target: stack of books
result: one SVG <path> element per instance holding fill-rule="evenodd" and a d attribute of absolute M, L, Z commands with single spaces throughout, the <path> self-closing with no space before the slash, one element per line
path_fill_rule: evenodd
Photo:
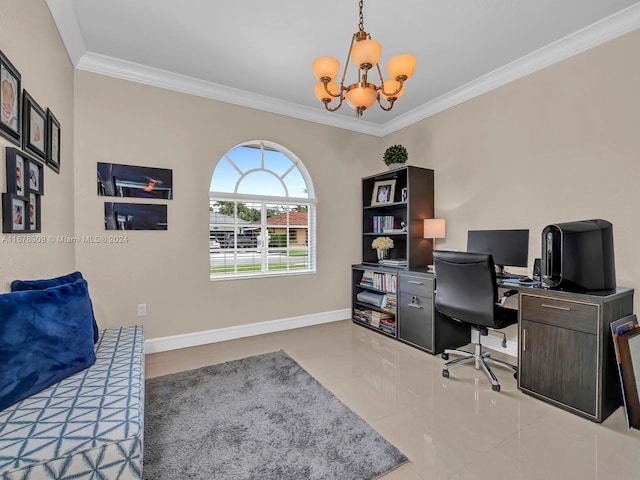
<path fill-rule="evenodd" d="M 406 259 L 384 259 L 379 261 L 379 264 L 388 266 L 401 267 L 405 267 L 409 264 L 408 263 Z"/>

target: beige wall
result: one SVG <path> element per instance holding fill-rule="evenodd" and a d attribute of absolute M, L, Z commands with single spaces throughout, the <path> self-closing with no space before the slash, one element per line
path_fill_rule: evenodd
<path fill-rule="evenodd" d="M 13 243 L 34 238 L 33 234 L 0 234 L 0 291 L 8 291 L 11 280 L 18 278 L 25 279 L 49 277 L 69 273 L 75 268 L 74 244 L 57 243 L 52 237 L 74 235 L 73 209 L 74 201 L 73 188 L 73 152 L 74 130 L 73 103 L 73 68 L 48 9 L 44 1 L 0 0 L 0 48 L 22 75 L 22 85 L 43 109 L 50 108 L 61 124 L 61 174 L 45 167 L 44 178 L 44 195 L 41 200 L 42 220 L 42 237 L 46 243 Z M 6 193 L 6 173 L 5 146 L 16 146 L 0 137 L 0 190 Z"/>
<path fill-rule="evenodd" d="M 438 241 L 438 247 L 465 249 L 467 229 L 530 228 L 530 273 L 534 258 L 540 256 L 541 230 L 552 223 L 603 217 L 613 223 L 618 285 L 633 287 L 640 285 L 640 223 L 638 219 L 640 193 L 638 169 L 640 164 L 640 34 L 639 30 L 516 81 L 404 129 L 384 139 L 381 150 L 394 143 L 402 143 L 408 148 L 411 164 L 433 168 L 435 172 L 435 196 L 436 216 L 447 219 L 447 239 Z M 635 309 L 640 305 L 636 294 Z"/>
<path fill-rule="evenodd" d="M 107 162 L 139 165 L 173 169 L 174 199 L 167 202 L 169 231 L 127 231 L 128 243 L 111 245 L 77 244 L 77 268 L 88 277 L 99 325 L 105 327 L 144 321 L 148 338 L 153 338 L 350 308 L 350 265 L 359 261 L 360 196 L 359 179 L 383 165 L 373 159 L 380 143 L 377 138 L 94 74 L 78 71 L 75 76 L 76 160 L 76 232 L 79 236 L 104 234 L 103 202 L 108 199 L 96 195 L 96 162 Z M 209 277 L 209 224 L 208 195 L 211 176 L 216 163 L 227 150 L 244 141 L 262 138 L 283 145 L 301 159 L 310 173 L 318 200 L 317 220 L 318 246 L 316 274 L 282 277 L 210 282 Z M 135 316 L 138 303 L 147 303 L 148 316 L 142 319 Z"/>
<path fill-rule="evenodd" d="M 447 219 L 447 239 L 437 243 L 441 247 L 465 249 L 468 228 L 529 228 L 531 232 L 530 262 L 539 255 L 540 231 L 549 223 L 601 217 L 614 223 L 618 284 L 634 287 L 640 277 L 640 257 L 635 250 L 640 231 L 635 212 L 639 198 L 636 169 L 640 142 L 640 97 L 637 93 L 640 77 L 640 32 L 635 32 L 481 96 L 382 139 L 93 74 L 73 70 L 44 1 L 0 0 L 0 47 L 22 73 L 24 86 L 44 108 L 50 107 L 62 124 L 62 174 L 46 169 L 42 224 L 44 236 L 104 235 L 103 199 L 96 195 L 96 161 L 173 168 L 176 198 L 168 202 L 169 228 L 168 232 L 127 232 L 127 244 L 65 244 L 49 241 L 43 245 L 0 244 L 0 282 L 5 291 L 11 279 L 45 277 L 80 269 L 88 279 L 99 324 L 104 327 L 143 322 L 149 338 L 153 338 L 348 308 L 350 304 L 350 264 L 359 261 L 360 177 L 383 170 L 382 153 L 390 144 L 403 143 L 409 149 L 410 163 L 436 170 L 436 214 Z M 211 282 L 208 276 L 208 185 L 215 163 L 226 150 L 251 138 L 278 142 L 301 158 L 311 175 L 318 199 L 318 274 L 289 277 Z M 136 304 L 147 303 L 148 317 L 136 317 Z M 4 152 L 0 168 L 2 190 L 6 190 Z"/>

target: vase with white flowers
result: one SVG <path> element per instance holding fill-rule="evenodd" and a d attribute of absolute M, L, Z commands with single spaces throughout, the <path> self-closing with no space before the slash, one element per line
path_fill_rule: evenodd
<path fill-rule="evenodd" d="M 392 239 L 388 237 L 378 237 L 373 240 L 372 244 L 372 248 L 377 249 L 377 256 L 379 261 L 387 258 L 388 254 L 388 250 L 394 247 L 394 244 Z"/>

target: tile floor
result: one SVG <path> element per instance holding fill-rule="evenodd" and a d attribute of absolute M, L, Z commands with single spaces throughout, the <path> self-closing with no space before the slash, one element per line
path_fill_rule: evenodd
<path fill-rule="evenodd" d="M 501 383 L 501 393 L 493 392 L 484 374 L 469 366 L 457 367 L 446 380 L 441 375 L 442 360 L 346 320 L 327 324 L 196 347 L 147 355 L 146 364 L 147 378 L 282 349 L 387 439 L 407 455 L 411 462 L 384 476 L 383 480 L 447 479 L 451 480 L 504 479 L 515 480 L 566 479 L 595 480 L 640 479 L 640 430 L 627 430 L 623 409 L 619 408 L 603 424 L 597 424 L 525 395 L 517 389 L 516 381 L 506 369 L 494 368 Z"/>

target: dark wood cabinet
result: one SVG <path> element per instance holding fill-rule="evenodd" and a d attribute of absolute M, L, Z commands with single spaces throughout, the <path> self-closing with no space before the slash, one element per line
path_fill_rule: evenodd
<path fill-rule="evenodd" d="M 633 289 L 618 288 L 615 292 L 587 294 L 539 290 L 520 293 L 519 348 L 519 363 L 518 386 L 522 391 L 600 423 L 622 404 L 621 393 L 609 324 L 613 321 L 632 312 L 633 304 Z"/>
<path fill-rule="evenodd" d="M 398 339 L 404 342 L 433 354 L 441 353 L 446 348 L 457 348 L 470 342 L 470 330 L 469 326 L 444 317 L 436 312 L 434 306 L 435 278 L 433 274 L 414 271 L 401 271 L 399 275 L 398 302 Z"/>

